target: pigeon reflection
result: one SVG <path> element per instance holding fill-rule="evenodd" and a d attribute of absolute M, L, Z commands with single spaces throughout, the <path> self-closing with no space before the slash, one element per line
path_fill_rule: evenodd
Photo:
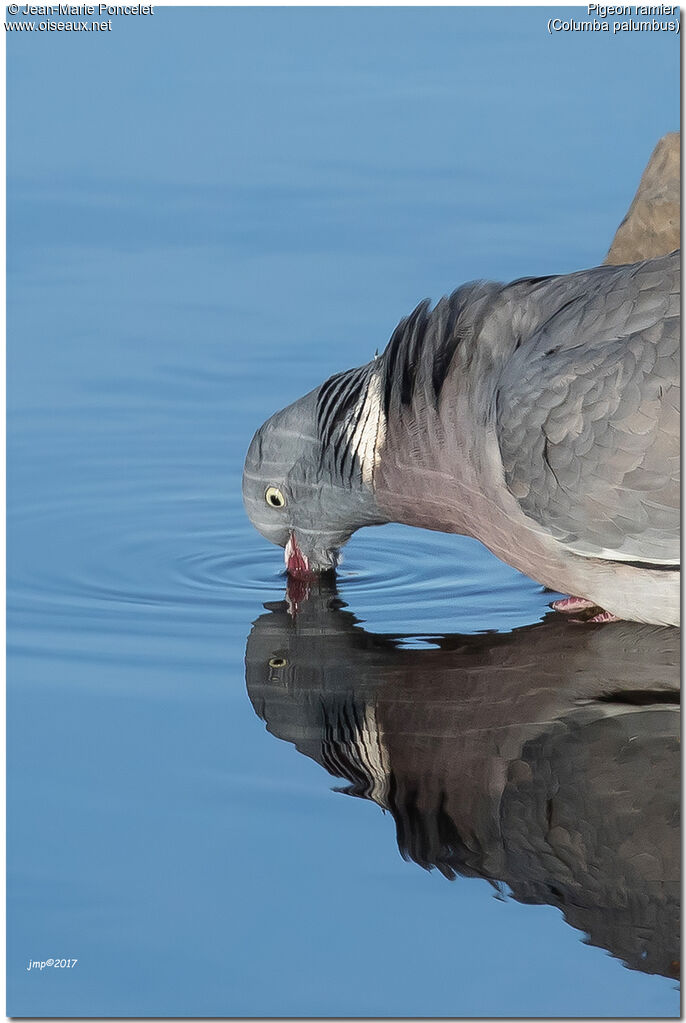
<path fill-rule="evenodd" d="M 426 648 L 408 649 L 405 637 L 368 633 L 337 597 L 334 584 L 322 583 L 292 614 L 288 601 L 266 604 L 246 643 L 246 680 L 250 701 L 271 732 L 350 784 L 340 791 L 370 799 L 393 815 L 401 856 L 453 879 L 456 874 L 504 883 L 516 901 L 559 906 L 568 922 L 633 969 L 675 977 L 679 969 L 679 774 L 679 633 L 677 629 L 626 623 L 579 627 L 556 616 L 508 634 L 426 636 Z"/>

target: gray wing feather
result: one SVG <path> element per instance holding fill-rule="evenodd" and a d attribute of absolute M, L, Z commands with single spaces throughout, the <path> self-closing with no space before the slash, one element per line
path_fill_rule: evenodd
<path fill-rule="evenodd" d="M 499 381 L 495 410 L 497 434 L 507 486 L 526 514 L 573 552 L 585 556 L 664 564 L 679 563 L 679 306 L 680 252 L 632 266 L 598 269 L 538 284 L 536 320 L 539 324 L 548 299 L 551 313 L 515 351 Z"/>

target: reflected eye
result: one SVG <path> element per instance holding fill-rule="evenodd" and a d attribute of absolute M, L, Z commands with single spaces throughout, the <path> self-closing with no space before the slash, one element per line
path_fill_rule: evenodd
<path fill-rule="evenodd" d="M 269 486 L 265 492 L 265 499 L 268 505 L 275 508 L 281 508 L 285 506 L 285 498 L 281 491 L 277 487 Z"/>
<path fill-rule="evenodd" d="M 268 662 L 270 667 L 275 669 L 284 668 L 287 664 L 287 660 L 282 657 L 273 657 Z"/>

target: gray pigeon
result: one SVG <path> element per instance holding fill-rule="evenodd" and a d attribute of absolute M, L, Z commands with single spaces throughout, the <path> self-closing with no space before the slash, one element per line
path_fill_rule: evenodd
<path fill-rule="evenodd" d="M 475 537 L 500 558 L 550 589 L 572 595 L 554 606 L 560 611 L 585 611 L 593 622 L 618 618 L 672 626 L 679 623 L 679 320 L 680 256 L 679 252 L 626 266 L 604 266 L 563 276 L 521 279 L 506 285 L 486 281 L 464 285 L 432 308 L 426 300 L 397 326 L 383 355 L 364 366 L 338 374 L 269 419 L 255 434 L 247 455 L 243 480 L 244 503 L 251 521 L 266 538 L 284 548 L 288 573 L 301 578 L 335 567 L 340 547 L 362 526 L 395 522 Z"/>

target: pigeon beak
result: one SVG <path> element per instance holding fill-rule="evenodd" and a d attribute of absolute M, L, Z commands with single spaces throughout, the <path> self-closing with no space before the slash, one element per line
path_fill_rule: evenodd
<path fill-rule="evenodd" d="M 308 557 L 304 555 L 298 546 L 294 533 L 291 532 L 284 551 L 284 558 L 286 569 L 289 575 L 296 579 L 305 580 L 311 579 L 313 575 L 310 566 Z"/>

